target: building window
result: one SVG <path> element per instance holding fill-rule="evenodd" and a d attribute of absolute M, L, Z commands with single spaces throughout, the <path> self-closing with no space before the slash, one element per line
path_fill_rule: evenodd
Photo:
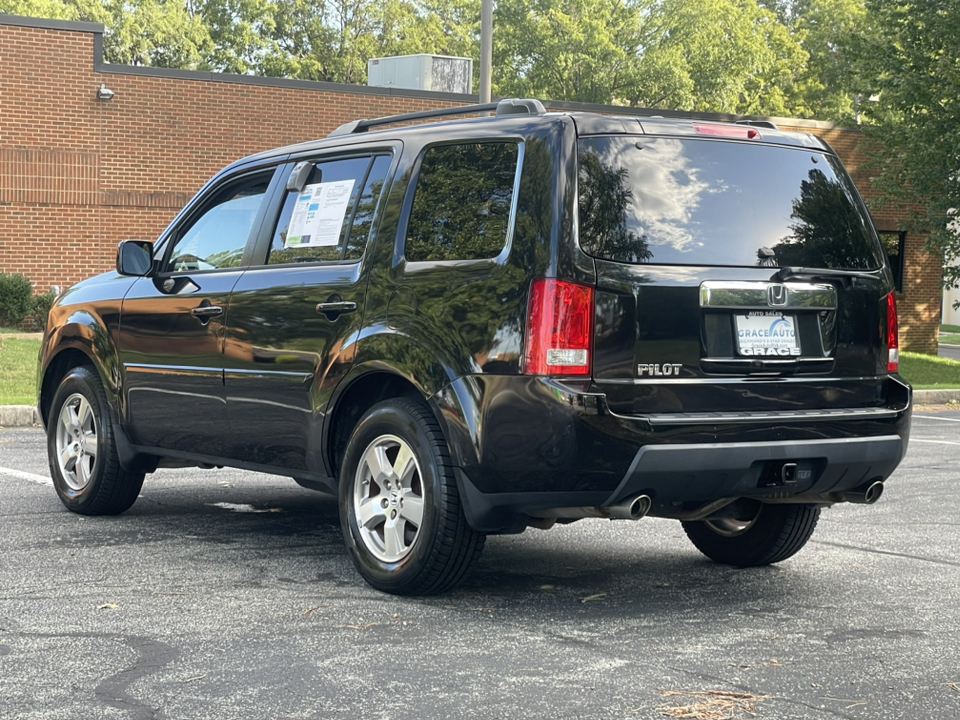
<path fill-rule="evenodd" d="M 903 292 L 903 281 L 905 249 L 906 232 L 900 231 L 879 231 L 879 235 L 885 251 L 887 255 L 894 278 L 896 290 L 899 292 Z"/>

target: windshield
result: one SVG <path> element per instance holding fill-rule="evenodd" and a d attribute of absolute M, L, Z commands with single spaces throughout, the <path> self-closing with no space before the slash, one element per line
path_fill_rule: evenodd
<path fill-rule="evenodd" d="M 580 244 L 587 253 L 604 259 L 632 263 L 738 266 L 802 267 L 859 270 L 875 270 L 883 265 L 881 246 L 849 178 L 837 158 L 822 152 L 757 144 L 644 136 L 583 138 L 579 145 L 579 204 Z"/>

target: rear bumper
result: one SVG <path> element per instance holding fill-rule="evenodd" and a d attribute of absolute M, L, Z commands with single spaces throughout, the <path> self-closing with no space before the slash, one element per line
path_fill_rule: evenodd
<path fill-rule="evenodd" d="M 519 531 L 527 514 L 551 508 L 607 506 L 641 493 L 653 498 L 651 515 L 673 517 L 692 507 L 731 497 L 751 497 L 785 501 L 823 501 L 824 494 L 848 491 L 874 480 L 887 480 L 907 451 L 911 410 L 909 387 L 898 382 L 885 406 L 817 411 L 718 414 L 694 413 L 665 416 L 622 416 L 608 411 L 604 396 L 541 378 L 476 376 L 460 380 L 435 398 L 444 420 L 466 514 L 473 528 L 490 533 Z M 782 483 L 782 467 L 792 465 L 792 482 Z"/>

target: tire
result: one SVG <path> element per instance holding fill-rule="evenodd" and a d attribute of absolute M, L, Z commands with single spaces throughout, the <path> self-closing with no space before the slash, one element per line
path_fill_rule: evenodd
<path fill-rule="evenodd" d="M 347 444 L 341 468 L 339 491 L 340 520 L 345 542 L 358 571 L 369 584 L 380 591 L 400 595 L 431 595 L 450 590 L 461 582 L 482 551 L 486 536 L 469 528 L 463 512 L 447 446 L 437 421 L 427 406 L 416 400 L 399 398 L 382 402 L 371 408 L 357 424 Z"/>
<path fill-rule="evenodd" d="M 130 508 L 138 497 L 144 478 L 144 473 L 127 472 L 120 465 L 110 413 L 104 389 L 99 377 L 91 367 L 81 366 L 71 370 L 63 379 L 55 394 L 47 424 L 47 444 L 49 465 L 55 489 L 64 507 L 76 513 L 86 515 L 112 515 L 121 513 Z"/>
<path fill-rule="evenodd" d="M 743 567 L 766 565 L 782 561 L 794 555 L 805 545 L 815 530 L 820 514 L 820 508 L 812 505 L 792 504 L 765 504 L 754 501 L 748 505 L 756 510 L 749 519 L 741 520 L 726 519 L 709 521 L 681 522 L 683 528 L 690 540 L 702 553 L 716 562 Z"/>

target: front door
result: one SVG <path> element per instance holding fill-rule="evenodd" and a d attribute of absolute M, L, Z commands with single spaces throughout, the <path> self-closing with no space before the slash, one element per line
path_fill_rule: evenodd
<path fill-rule="evenodd" d="M 198 202 L 197 211 L 186 215 L 183 222 L 173 230 L 161 248 L 154 273 L 136 281 L 123 301 L 118 344 L 124 381 L 125 419 L 135 443 L 186 453 L 222 456 L 224 431 L 227 424 L 223 386 L 223 356 L 224 326 L 230 303 L 230 294 L 243 272 L 243 253 L 254 228 L 261 222 L 265 196 L 273 173 L 273 169 L 228 180 Z"/>

